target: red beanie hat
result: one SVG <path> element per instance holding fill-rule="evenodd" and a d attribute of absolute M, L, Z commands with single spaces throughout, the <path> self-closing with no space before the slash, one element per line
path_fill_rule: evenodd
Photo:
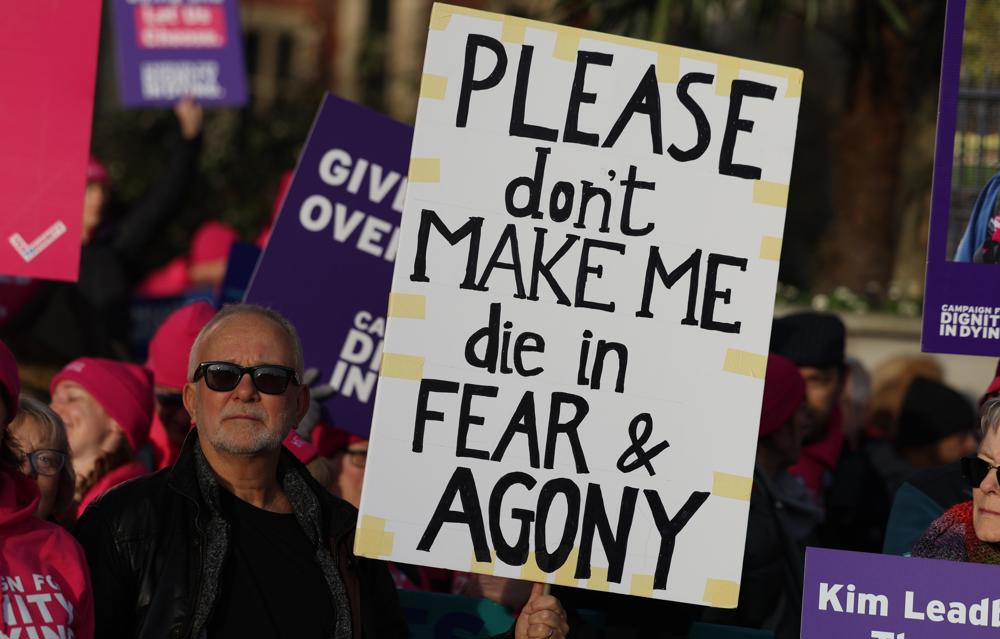
<path fill-rule="evenodd" d="M 10 423 L 14 418 L 17 412 L 20 392 L 20 384 L 16 359 L 6 345 L 0 340 L 0 389 L 4 394 L 4 400 L 7 410 L 6 423 Z"/>
<path fill-rule="evenodd" d="M 87 183 L 96 183 L 106 190 L 110 187 L 110 175 L 103 163 L 95 155 L 90 155 L 88 161 L 86 176 Z"/>
<path fill-rule="evenodd" d="M 149 343 L 146 367 L 152 371 L 156 385 L 180 390 L 187 381 L 189 354 L 196 338 L 201 330 L 215 314 L 215 309 L 206 301 L 196 301 L 172 312 L 163 322 Z"/>
<path fill-rule="evenodd" d="M 51 393 L 61 381 L 73 381 L 85 388 L 120 427 L 133 452 L 138 452 L 148 441 L 153 409 L 153 399 L 152 376 L 146 368 L 135 364 L 100 358 L 80 358 L 70 363 L 52 379 L 50 386 Z"/>
<path fill-rule="evenodd" d="M 325 458 L 331 457 L 338 452 L 347 448 L 350 444 L 367 441 L 367 439 L 321 422 L 314 426 L 310 434 L 310 439 L 315 446 L 319 455 Z"/>
<path fill-rule="evenodd" d="M 196 230 L 192 239 L 189 254 L 189 261 L 193 265 L 220 260 L 228 257 L 232 244 L 240 240 L 237 233 L 231 226 L 219 221 L 211 220 L 204 223 Z"/>
<path fill-rule="evenodd" d="M 979 401 L 980 408 L 990 396 L 1000 391 L 1000 361 L 998 361 L 995 376 L 994 378 L 982 396 Z"/>
<path fill-rule="evenodd" d="M 297 434 L 295 430 L 291 430 L 283 442 L 284 446 L 298 458 L 303 464 L 307 464 L 318 457 L 317 447 Z"/>
<path fill-rule="evenodd" d="M 778 430 L 794 415 L 805 399 L 805 383 L 796 365 L 791 360 L 773 353 L 769 353 L 764 388 L 759 434 L 762 438 Z"/>

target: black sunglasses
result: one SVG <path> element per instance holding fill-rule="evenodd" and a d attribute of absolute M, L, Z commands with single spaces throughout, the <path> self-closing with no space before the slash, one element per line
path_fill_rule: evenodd
<path fill-rule="evenodd" d="M 961 464 L 963 477 L 969 486 L 973 488 L 978 488 L 991 470 L 1000 468 L 1000 465 L 993 465 L 977 456 L 962 457 Z"/>
<path fill-rule="evenodd" d="M 249 373 L 254 386 L 260 392 L 265 394 L 276 395 L 284 393 L 290 382 L 298 384 L 297 376 L 294 369 L 279 365 L 269 364 L 247 367 L 242 367 L 236 364 L 228 362 L 211 361 L 200 363 L 193 377 L 195 383 L 203 376 L 208 388 L 214 391 L 221 392 L 231 391 L 237 387 L 245 373 Z"/>
<path fill-rule="evenodd" d="M 55 476 L 59 474 L 67 462 L 68 456 L 65 452 L 49 449 L 39 449 L 23 455 L 23 459 L 28 459 L 31 468 L 36 475 L 49 476 Z"/>

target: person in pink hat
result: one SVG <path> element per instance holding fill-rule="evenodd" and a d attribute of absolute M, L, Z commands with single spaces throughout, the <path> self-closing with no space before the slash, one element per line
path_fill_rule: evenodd
<path fill-rule="evenodd" d="M 0 341 L 0 570 L 4 584 L 0 596 L 0 637 L 75 637 L 79 639 L 94 639 L 94 601 L 86 558 L 80 546 L 67 531 L 36 516 L 40 500 L 39 485 L 19 470 L 23 454 L 9 434 L 8 425 L 17 414 L 17 402 L 20 386 L 16 361 L 6 346 Z M 28 596 L 8 587 L 17 584 Z"/>
<path fill-rule="evenodd" d="M 137 458 L 137 454 L 148 442 L 153 410 L 153 387 L 151 375 L 147 369 L 138 365 L 100 358 L 80 358 L 70 363 L 53 378 L 50 387 L 52 398 L 51 407 L 64 420 L 70 445 L 72 463 L 76 478 L 77 518 L 81 515 L 91 502 L 109 489 L 121 483 L 148 473 L 146 466 Z"/>
<path fill-rule="evenodd" d="M 153 450 L 154 470 L 169 467 L 176 461 L 185 438 L 191 427 L 191 419 L 183 404 L 181 392 L 187 381 L 188 355 L 199 332 L 215 314 L 215 309 L 206 301 L 197 301 L 179 308 L 168 315 L 150 341 L 146 366 L 152 372 L 155 388 L 155 410 L 150 432 L 150 441 Z"/>
<path fill-rule="evenodd" d="M 217 220 L 211 220 L 202 224 L 194 233 L 188 257 L 188 277 L 191 288 L 214 288 L 221 285 L 225 275 L 230 250 L 233 244 L 240 240 L 237 232 L 229 225 Z"/>

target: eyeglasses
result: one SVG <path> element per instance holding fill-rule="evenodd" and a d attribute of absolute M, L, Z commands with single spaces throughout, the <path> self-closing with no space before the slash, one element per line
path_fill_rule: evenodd
<path fill-rule="evenodd" d="M 49 476 L 55 476 L 59 474 L 64 467 L 69 456 L 64 452 L 50 449 L 39 449 L 23 455 L 22 460 L 26 459 L 29 461 L 31 468 L 36 475 Z"/>
<path fill-rule="evenodd" d="M 993 465 L 977 456 L 962 457 L 961 464 L 963 477 L 969 486 L 973 488 L 978 488 L 991 470 L 1000 469 L 1000 465 Z"/>
<path fill-rule="evenodd" d="M 364 469 L 366 465 L 367 454 L 368 450 L 353 450 L 345 449 L 341 451 L 347 456 L 354 467 Z"/>
<path fill-rule="evenodd" d="M 268 364 L 249 367 L 244 367 L 228 362 L 200 362 L 192 380 L 196 383 L 201 377 L 205 377 L 205 382 L 209 389 L 219 392 L 226 392 L 231 391 L 237 387 L 245 373 L 249 373 L 254 386 L 261 393 L 273 395 L 278 395 L 284 393 L 290 382 L 298 384 L 296 373 L 292 368 L 278 365 Z"/>

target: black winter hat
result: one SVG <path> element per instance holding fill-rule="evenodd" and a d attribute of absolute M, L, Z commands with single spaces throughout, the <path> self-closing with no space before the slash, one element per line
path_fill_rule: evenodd
<path fill-rule="evenodd" d="M 796 365 L 823 368 L 843 365 L 845 357 L 845 328 L 843 323 L 836 315 L 820 313 L 806 312 L 789 315 L 776 319 L 772 325 L 770 352 L 779 354 L 793 361 Z"/>
<path fill-rule="evenodd" d="M 910 385 L 905 396 L 899 417 L 896 441 L 897 448 L 913 448 L 935 443 L 953 434 L 971 431 L 976 427 L 976 414 L 970 402 L 958 392 L 939 382 L 918 376 Z"/>

